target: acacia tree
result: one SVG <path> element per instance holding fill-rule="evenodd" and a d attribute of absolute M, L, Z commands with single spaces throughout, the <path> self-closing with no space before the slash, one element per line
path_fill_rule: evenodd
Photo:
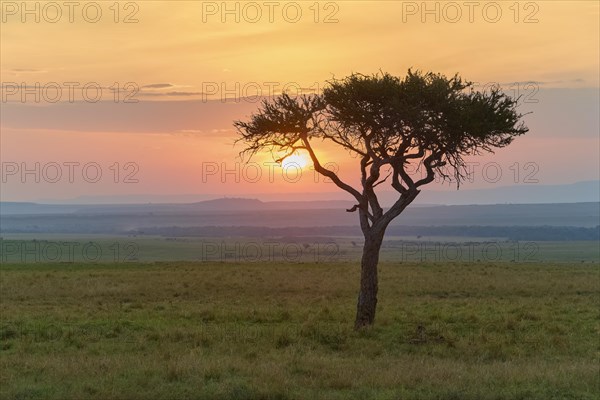
<path fill-rule="evenodd" d="M 257 113 L 251 115 L 249 121 L 235 121 L 234 125 L 241 136 L 237 141 L 245 144 L 241 155 L 251 157 L 258 152 L 267 150 L 285 154 L 277 162 L 301 149 L 309 153 L 315 169 L 353 197 L 356 203 L 348 212 L 358 212 L 364 243 L 361 265 L 361 276 L 355 324 L 356 330 L 374 323 L 377 300 L 379 254 L 386 228 L 418 195 L 422 186 L 434 181 L 437 175 L 443 179 L 454 179 L 458 185 L 468 176 L 463 156 L 484 153 L 509 145 L 515 137 L 528 132 L 516 108 L 518 99 L 513 99 L 496 88 L 487 93 L 475 91 L 471 82 L 463 81 L 458 75 L 448 78 L 440 74 L 409 71 L 403 79 L 386 73 L 369 76 L 353 74 L 344 79 L 329 81 L 322 94 L 293 97 L 285 94 L 263 102 Z M 360 187 L 354 187 L 341 179 L 335 171 L 324 167 L 315 152 L 315 143 L 329 140 L 356 158 L 360 172 Z M 378 199 L 375 188 L 386 182 L 399 193 L 397 199 L 391 207 L 384 209 Z"/>

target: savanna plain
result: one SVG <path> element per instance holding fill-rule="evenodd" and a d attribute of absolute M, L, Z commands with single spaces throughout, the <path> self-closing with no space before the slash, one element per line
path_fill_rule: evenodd
<path fill-rule="evenodd" d="M 135 262 L 123 263 L 3 263 L 0 269 L 1 313 L 0 394 L 2 399 L 471 399 L 596 399 L 599 391 L 600 323 L 600 276 L 597 262 L 456 262 L 384 261 L 380 266 L 379 304 L 375 327 L 357 332 L 352 329 L 360 270 L 357 262 Z"/>

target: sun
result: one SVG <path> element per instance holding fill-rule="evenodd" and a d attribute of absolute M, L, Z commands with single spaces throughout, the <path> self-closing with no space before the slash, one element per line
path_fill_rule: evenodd
<path fill-rule="evenodd" d="M 308 165 L 308 161 L 307 158 L 302 155 L 295 153 L 283 159 L 281 163 L 281 167 L 285 169 L 290 168 L 298 168 L 302 169 L 306 167 Z"/>

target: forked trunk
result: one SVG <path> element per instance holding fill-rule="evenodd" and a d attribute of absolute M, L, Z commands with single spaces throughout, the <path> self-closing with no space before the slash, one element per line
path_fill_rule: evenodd
<path fill-rule="evenodd" d="M 384 232 L 365 234 L 365 240 L 361 264 L 361 279 L 360 290 L 358 298 L 356 319 L 355 322 L 355 329 L 360 329 L 372 325 L 374 321 L 377 303 L 378 281 L 378 270 L 379 252 L 382 244 Z"/>

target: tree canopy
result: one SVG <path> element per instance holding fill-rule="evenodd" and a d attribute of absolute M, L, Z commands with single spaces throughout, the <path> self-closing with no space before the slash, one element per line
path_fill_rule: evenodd
<path fill-rule="evenodd" d="M 454 178 L 458 184 L 467 177 L 464 156 L 486 152 L 509 145 L 515 137 L 528 132 L 516 108 L 518 100 L 507 96 L 498 88 L 493 88 L 487 93 L 475 91 L 472 83 L 464 81 L 457 75 L 448 78 L 440 74 L 408 71 L 405 77 L 401 78 L 385 73 L 371 75 L 353 74 L 343 79 L 329 81 L 322 94 L 306 95 L 295 97 L 285 94 L 262 102 L 260 109 L 247 122 L 236 121 L 235 126 L 246 146 L 241 154 L 252 156 L 258 152 L 266 150 L 284 153 L 279 161 L 299 150 L 307 150 L 317 172 L 328 177 L 339 187 L 352 195 L 358 203 L 352 210 L 362 210 L 361 226 L 366 228 L 380 221 L 386 225 L 416 197 L 420 187 L 433 181 L 437 174 L 445 179 Z M 334 171 L 324 168 L 314 151 L 315 140 L 330 140 L 360 159 L 361 188 L 357 189 L 342 181 Z M 375 195 L 375 187 L 389 179 L 391 185 L 400 195 L 398 202 L 385 214 Z M 423 168 L 423 173 L 419 180 L 410 174 L 418 168 Z"/>

